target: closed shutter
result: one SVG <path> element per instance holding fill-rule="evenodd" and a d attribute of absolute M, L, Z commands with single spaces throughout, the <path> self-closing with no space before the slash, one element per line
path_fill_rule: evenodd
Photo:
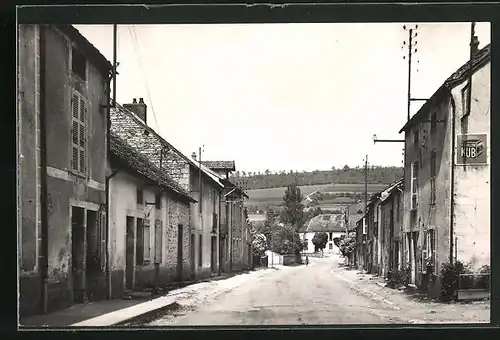
<path fill-rule="evenodd" d="M 162 221 L 160 220 L 156 220 L 155 223 L 155 263 L 161 263 L 162 261 L 162 228 Z"/>
<path fill-rule="evenodd" d="M 103 271 L 106 269 L 107 254 L 106 233 L 106 213 L 102 212 L 101 211 L 100 216 L 99 224 L 100 238 L 99 257 L 101 261 L 101 267 Z"/>
<path fill-rule="evenodd" d="M 71 102 L 72 116 L 72 127 L 71 131 L 72 149 L 71 169 L 74 171 L 81 174 L 85 174 L 86 170 L 86 123 L 87 109 L 85 100 L 77 91 L 73 91 Z"/>
<path fill-rule="evenodd" d="M 138 265 L 142 266 L 144 263 L 144 228 L 143 219 L 138 218 L 137 221 L 137 229 L 136 250 L 136 265 Z"/>

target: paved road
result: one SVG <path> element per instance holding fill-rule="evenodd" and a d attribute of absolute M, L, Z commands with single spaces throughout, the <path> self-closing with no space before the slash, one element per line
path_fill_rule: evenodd
<path fill-rule="evenodd" d="M 398 322 L 389 315 L 398 315 L 391 306 L 358 293 L 349 287 L 347 282 L 338 278 L 334 271 L 339 271 L 337 264 L 338 256 L 332 256 L 327 258 L 317 259 L 311 259 L 310 266 L 282 267 L 278 270 L 271 270 L 265 275 L 250 278 L 238 287 L 218 295 L 213 299 L 194 309 L 176 317 L 166 316 L 153 321 L 150 325 L 161 326 L 174 325 L 289 325 L 312 324 L 385 324 Z"/>

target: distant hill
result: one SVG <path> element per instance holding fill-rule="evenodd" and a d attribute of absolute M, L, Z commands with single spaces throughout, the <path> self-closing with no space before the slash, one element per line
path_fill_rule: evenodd
<path fill-rule="evenodd" d="M 336 183 L 344 183 L 341 185 L 354 184 L 364 184 L 365 180 L 364 167 L 350 168 L 346 165 L 343 169 L 323 170 L 319 170 L 311 172 L 288 172 L 282 171 L 279 173 L 271 173 L 267 171 L 264 173 L 256 173 L 240 171 L 236 171 L 231 177 L 232 180 L 248 190 L 260 189 L 279 188 L 287 186 L 294 183 L 300 186 L 307 186 L 320 185 Z M 403 176 L 403 167 L 391 167 L 371 166 L 368 172 L 368 183 L 373 184 L 390 184 Z"/>

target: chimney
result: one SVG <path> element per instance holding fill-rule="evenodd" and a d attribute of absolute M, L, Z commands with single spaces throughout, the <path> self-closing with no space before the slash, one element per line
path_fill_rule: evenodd
<path fill-rule="evenodd" d="M 197 157 L 196 152 L 193 152 L 191 156 L 194 161 L 198 160 L 197 159 Z"/>
<path fill-rule="evenodd" d="M 123 107 L 135 113 L 143 122 L 147 124 L 147 119 L 146 121 L 147 115 L 147 106 L 144 102 L 143 98 L 139 98 L 139 102 L 137 102 L 136 98 L 133 98 L 133 100 L 131 104 L 123 104 Z"/>
<path fill-rule="evenodd" d="M 471 48 L 472 56 L 474 57 L 477 53 L 479 49 L 479 41 L 477 36 L 474 36 L 471 44 Z"/>

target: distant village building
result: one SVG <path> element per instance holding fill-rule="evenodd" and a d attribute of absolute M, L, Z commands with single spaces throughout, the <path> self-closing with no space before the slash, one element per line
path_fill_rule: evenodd
<path fill-rule="evenodd" d="M 299 232 L 300 237 L 303 243 L 308 247 L 303 250 L 308 253 L 315 253 L 315 247 L 312 241 L 316 233 L 325 232 L 328 236 L 328 241 L 324 250 L 324 253 L 329 253 L 336 254 L 339 252 L 339 248 L 334 244 L 334 239 L 339 238 L 343 235 L 346 235 L 346 229 L 341 214 L 322 214 L 311 219 L 305 229 Z"/>
<path fill-rule="evenodd" d="M 469 263 L 477 270 L 484 265 L 490 265 L 490 166 L 491 70 L 491 44 L 478 51 L 477 42 L 472 46 L 474 55 L 473 59 L 453 73 L 401 130 L 405 132 L 405 165 L 404 202 L 405 212 L 403 217 L 404 245 L 404 261 L 410 265 L 412 270 L 412 282 L 435 295 L 439 294 L 439 275 L 442 264 L 457 261 Z M 469 84 L 469 76 L 472 76 L 472 85 Z M 470 85 L 472 92 L 469 98 Z"/>
<path fill-rule="evenodd" d="M 18 25 L 18 134 L 19 144 L 18 192 L 20 197 L 18 222 L 20 293 L 20 316 L 56 310 L 71 306 L 75 302 L 104 299 L 108 296 L 106 237 L 106 138 L 107 106 L 109 102 L 109 83 L 112 66 L 100 52 L 71 25 Z"/>

